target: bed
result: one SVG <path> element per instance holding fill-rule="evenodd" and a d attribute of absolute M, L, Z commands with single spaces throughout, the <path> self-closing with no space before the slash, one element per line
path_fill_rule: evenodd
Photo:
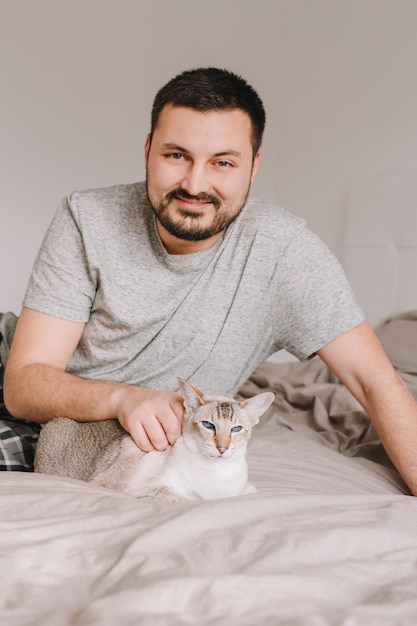
<path fill-rule="evenodd" d="M 0 623 L 9 626 L 154 626 L 216 625 L 354 626 L 415 625 L 417 621 L 417 499 L 413 498 L 386 455 L 373 428 L 355 400 L 317 358 L 309 362 L 264 362 L 239 391 L 243 398 L 268 389 L 276 393 L 276 401 L 254 429 L 248 452 L 250 478 L 258 493 L 225 500 L 173 504 L 140 500 L 93 485 L 62 477 L 16 472 L 1 472 L 0 540 L 2 573 Z M 407 302 L 407 310 L 398 309 L 397 286 L 371 316 L 380 317 L 378 332 L 397 369 L 417 399 L 417 304 L 415 292 Z M 346 264 L 351 280 L 355 283 L 355 252 L 365 253 L 366 246 L 380 255 L 384 246 L 365 239 L 362 230 L 351 223 L 346 230 Z M 361 186 L 352 193 L 349 220 L 360 219 Z M 385 179 L 366 181 L 361 188 L 370 202 L 372 185 L 377 195 Z M 398 241 L 385 246 L 398 267 Z M 363 270 L 359 268 L 360 289 L 364 289 Z M 406 174 L 394 184 L 410 183 Z M 374 263 L 375 273 L 382 264 Z"/>

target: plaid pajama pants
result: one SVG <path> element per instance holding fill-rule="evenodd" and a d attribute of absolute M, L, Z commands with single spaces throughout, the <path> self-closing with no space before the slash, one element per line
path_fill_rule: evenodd
<path fill-rule="evenodd" d="M 4 314 L 0 312 L 0 471 L 33 471 L 33 466 L 36 443 L 42 426 L 31 421 L 15 419 L 8 412 L 4 405 L 3 390 L 4 364 L 6 363 L 15 328 L 17 323 L 17 317 L 11 312 Z"/>
<path fill-rule="evenodd" d="M 34 458 L 36 443 L 41 429 L 41 425 L 30 421 L 17 419 L 13 418 L 7 411 L 4 405 L 2 389 L 2 367 L 0 363 L 0 471 L 20 471 L 29 472 L 33 471 Z"/>
<path fill-rule="evenodd" d="M 33 471 L 33 464 L 36 444 L 41 427 L 40 425 L 35 423 L 24 420 L 18 420 L 6 414 L 7 415 L 0 415 L 0 471 L 22 471 L 29 472 Z"/>

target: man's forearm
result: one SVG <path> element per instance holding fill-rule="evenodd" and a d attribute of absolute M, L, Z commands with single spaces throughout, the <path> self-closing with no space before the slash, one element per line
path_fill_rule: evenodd
<path fill-rule="evenodd" d="M 12 415 L 41 423 L 46 422 L 56 417 L 67 417 L 79 421 L 97 421 L 116 418 L 141 449 L 148 452 L 154 449 L 162 450 L 177 440 L 181 433 L 184 408 L 181 396 L 173 391 L 156 391 L 122 383 L 88 380 L 76 377 L 60 369 L 44 364 L 27 364 L 10 371 L 6 370 L 4 391 L 6 406 Z"/>
<path fill-rule="evenodd" d="M 417 495 L 417 455 L 415 451 L 417 443 L 417 403 L 403 382 L 398 376 L 376 335 L 368 322 L 363 322 L 318 351 L 319 355 L 332 371 L 345 385 L 360 403 L 374 424 L 386 451 L 414 495 Z"/>
<path fill-rule="evenodd" d="M 43 423 L 55 417 L 62 416 L 67 417 L 80 421 L 96 421 L 117 417 L 117 400 L 126 385 L 112 382 L 87 380 L 72 375 L 60 369 L 45 364 L 27 364 L 10 373 L 6 367 L 4 386 L 4 396 L 6 407 L 10 413 L 16 417 Z"/>
<path fill-rule="evenodd" d="M 71 322 L 29 309 L 23 308 L 14 336 L 6 368 L 4 383 L 4 395 L 6 406 L 12 415 L 41 423 L 57 417 L 67 417 L 79 421 L 95 421 L 116 418 L 142 450 L 164 449 L 180 436 L 184 409 L 181 396 L 173 391 L 156 391 L 122 383 L 90 380 L 80 378 L 67 373 L 65 369 L 80 339 L 85 325 L 77 322 Z"/>
<path fill-rule="evenodd" d="M 370 389 L 363 403 L 365 410 L 373 422 L 385 449 L 394 464 L 413 494 L 417 497 L 417 455 L 416 451 L 417 439 L 417 403 L 402 381 L 397 377 L 383 383 L 382 382 Z"/>

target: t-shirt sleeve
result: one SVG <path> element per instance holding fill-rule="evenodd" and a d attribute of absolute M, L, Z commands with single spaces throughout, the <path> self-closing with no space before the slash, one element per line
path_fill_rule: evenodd
<path fill-rule="evenodd" d="M 88 321 L 96 290 L 96 278 L 94 270 L 89 266 L 88 257 L 78 219 L 71 205 L 70 199 L 66 198 L 60 204 L 44 238 L 33 268 L 23 302 L 23 306 L 66 320 L 80 322 Z"/>
<path fill-rule="evenodd" d="M 280 282 L 277 293 L 277 310 L 282 310 L 278 303 L 285 302 L 285 314 L 278 315 L 276 319 L 278 326 L 276 333 L 281 337 L 281 346 L 301 360 L 311 357 L 320 349 L 344 333 L 363 322 L 366 318 L 362 309 L 358 303 L 341 265 L 335 256 L 321 239 L 305 227 L 287 247 L 282 259 L 281 274 L 285 279 Z"/>

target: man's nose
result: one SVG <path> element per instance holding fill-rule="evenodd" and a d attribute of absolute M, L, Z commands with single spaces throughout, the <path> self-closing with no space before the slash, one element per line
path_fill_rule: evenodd
<path fill-rule="evenodd" d="M 193 163 L 189 165 L 181 183 L 182 188 L 191 195 L 196 196 L 200 193 L 209 191 L 210 189 L 207 172 L 204 164 Z"/>

